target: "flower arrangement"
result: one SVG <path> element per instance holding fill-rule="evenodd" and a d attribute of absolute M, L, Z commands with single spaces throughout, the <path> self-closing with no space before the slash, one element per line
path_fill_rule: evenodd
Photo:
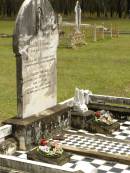
<path fill-rule="evenodd" d="M 63 154 L 63 150 L 61 144 L 60 145 L 58 141 L 54 141 L 50 142 L 52 141 L 48 141 L 45 139 L 41 139 L 40 144 L 40 145 L 37 149 L 37 151 L 44 155 L 46 157 L 59 157 Z"/>
<path fill-rule="evenodd" d="M 111 117 L 113 116 L 112 113 L 111 113 L 108 111 L 101 110 L 103 111 L 99 111 L 95 112 L 95 121 L 104 123 L 108 125 L 110 125 L 116 122 L 118 121 L 116 120 Z"/>

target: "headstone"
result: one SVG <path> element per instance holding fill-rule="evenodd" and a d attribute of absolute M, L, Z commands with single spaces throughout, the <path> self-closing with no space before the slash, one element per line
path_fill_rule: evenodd
<path fill-rule="evenodd" d="M 102 38 L 104 41 L 105 36 L 104 25 L 104 21 L 102 24 Z"/>
<path fill-rule="evenodd" d="M 61 14 L 60 14 L 58 14 L 58 25 L 60 31 L 63 21 L 62 16 Z"/>
<path fill-rule="evenodd" d="M 18 117 L 23 118 L 23 119 L 29 117 L 33 115 L 37 115 L 46 109 L 56 105 L 57 101 L 57 75 L 56 62 L 57 64 L 56 54 L 58 43 L 58 31 L 56 19 L 54 12 L 48 0 L 25 0 L 18 14 L 16 21 L 16 25 L 14 33 L 13 46 L 14 52 L 16 55 L 17 79 L 17 97 Z"/>
<path fill-rule="evenodd" d="M 97 29 L 95 28 L 97 28 L 96 24 L 94 24 L 93 33 L 93 41 L 96 42 L 97 40 Z"/>
<path fill-rule="evenodd" d="M 79 2 L 79 1 L 76 2 L 75 11 L 75 20 L 76 28 L 76 32 L 80 32 L 81 18 L 81 8 Z"/>
<path fill-rule="evenodd" d="M 114 37 L 113 36 L 113 32 L 112 23 L 110 26 L 110 38 Z"/>
<path fill-rule="evenodd" d="M 79 2 L 79 1 L 76 2 L 75 11 L 75 32 L 71 34 L 71 38 L 70 36 L 71 39 L 70 44 L 72 48 L 76 48 L 78 46 L 86 45 L 86 41 L 85 39 L 86 35 L 85 37 L 85 32 L 84 32 L 80 30 L 81 22 L 81 8 Z"/>

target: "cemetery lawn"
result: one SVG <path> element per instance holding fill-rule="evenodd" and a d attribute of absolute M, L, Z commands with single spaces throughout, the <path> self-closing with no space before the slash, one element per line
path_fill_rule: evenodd
<path fill-rule="evenodd" d="M 95 43 L 89 42 L 87 46 L 73 50 L 74 49 L 60 48 L 58 50 L 58 59 L 57 64 L 58 74 L 58 102 L 69 98 L 73 96 L 74 94 L 75 87 L 77 87 L 90 90 L 94 93 L 99 94 L 122 96 L 130 97 L 130 35 L 121 35 L 119 38 L 107 39 L 103 41 L 101 40 Z M 16 115 L 16 74 L 15 59 L 12 50 L 12 38 L 0 38 L 0 120 Z M 5 21 L 0 21 L 0 33 L 12 33 L 12 30 L 14 22 Z M 122 21 L 122 30 L 129 31 L 128 28 L 130 28 L 130 21 L 126 20 Z M 119 25 L 121 25 L 121 21 L 119 21 Z"/>

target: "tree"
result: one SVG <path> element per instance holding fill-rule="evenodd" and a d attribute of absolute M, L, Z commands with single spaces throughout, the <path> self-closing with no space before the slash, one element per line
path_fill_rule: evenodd
<path fill-rule="evenodd" d="M 100 17 L 102 16 L 107 17 L 109 16 L 114 17 L 115 13 L 119 18 L 125 17 L 127 16 L 130 9 L 130 0 L 79 0 L 81 5 L 82 11 L 84 13 L 86 13 L 89 17 L 97 15 L 96 16 Z M 17 16 L 16 15 L 21 5 L 24 0 L 0 0 L 0 16 L 7 17 Z M 57 13 L 61 13 L 67 15 L 74 14 L 74 8 L 77 0 L 50 0 L 51 3 L 54 9 Z"/>

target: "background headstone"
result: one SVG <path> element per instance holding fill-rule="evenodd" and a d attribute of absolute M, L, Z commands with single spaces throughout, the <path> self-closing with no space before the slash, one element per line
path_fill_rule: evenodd
<path fill-rule="evenodd" d="M 63 21 L 62 15 L 60 14 L 58 14 L 58 23 L 59 31 L 61 29 Z"/>
<path fill-rule="evenodd" d="M 79 1 L 76 2 L 75 11 L 75 20 L 76 28 L 76 32 L 80 32 L 81 18 L 81 8 L 79 2 Z"/>
<path fill-rule="evenodd" d="M 17 97 L 18 113 L 18 117 L 25 118 L 33 115 L 37 115 L 44 110 L 53 106 L 57 104 L 57 77 L 56 62 L 57 64 L 56 54 L 58 43 L 58 31 L 56 19 L 52 8 L 48 0 L 25 0 L 18 14 L 16 21 L 16 25 L 14 33 L 13 48 L 16 55 L 17 79 Z"/>

